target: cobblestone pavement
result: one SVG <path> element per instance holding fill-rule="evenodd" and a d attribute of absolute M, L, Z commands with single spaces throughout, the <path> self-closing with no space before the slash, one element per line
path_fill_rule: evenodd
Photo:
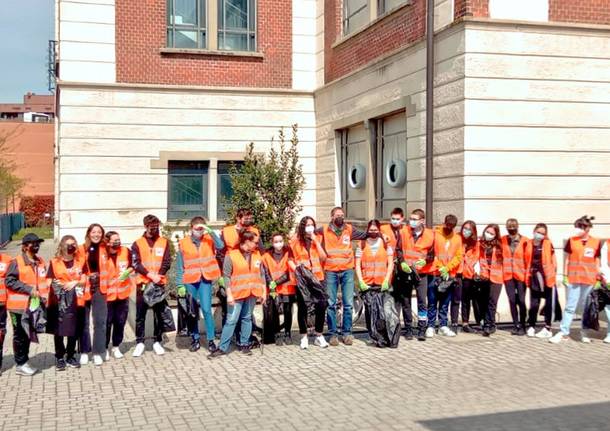
<path fill-rule="evenodd" d="M 97 429 L 313 429 L 482 430 L 610 430 L 610 347 L 597 339 L 589 346 L 572 340 L 556 347 L 542 340 L 513 337 L 501 331 L 490 339 L 463 333 L 454 339 L 436 338 L 423 342 L 401 340 L 398 350 L 369 347 L 361 338 L 352 346 L 331 347 L 325 350 L 311 346 L 308 351 L 300 351 L 297 346 L 267 346 L 249 358 L 237 352 L 213 361 L 207 360 L 204 351 L 189 353 L 189 339 L 169 337 L 165 356 L 157 356 L 149 349 L 142 358 L 113 359 L 99 368 L 90 365 L 78 370 L 55 371 L 51 336 L 43 336 L 41 345 L 33 345 L 32 364 L 43 371 L 30 378 L 15 375 L 10 336 L 6 341 L 3 373 L 0 377 L 1 429 L 21 430 L 50 429 L 74 430 Z M 133 349 L 133 333 L 129 330 L 124 348 Z"/>

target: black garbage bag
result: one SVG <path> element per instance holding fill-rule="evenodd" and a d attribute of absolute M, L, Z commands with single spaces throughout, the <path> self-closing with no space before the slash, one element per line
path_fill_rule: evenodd
<path fill-rule="evenodd" d="M 280 327 L 279 318 L 279 311 L 278 300 L 268 297 L 263 306 L 263 340 L 262 340 L 264 344 L 273 344 L 275 341 L 275 336 L 279 331 Z"/>
<path fill-rule="evenodd" d="M 598 296 L 598 289 L 593 289 L 587 298 L 583 315 L 582 325 L 584 329 L 599 330 L 599 319 Z"/>
<path fill-rule="evenodd" d="M 364 301 L 367 308 L 370 321 L 369 334 L 372 341 L 379 347 L 388 347 L 395 348 L 398 346 L 400 335 L 400 323 L 393 296 L 388 292 L 382 292 L 376 289 L 370 289 L 364 293 Z"/>
<path fill-rule="evenodd" d="M 608 305 L 610 305 L 610 289 L 604 287 L 598 290 L 598 310 L 601 311 Z"/>
<path fill-rule="evenodd" d="M 165 286 L 157 284 L 150 282 L 147 283 L 143 292 L 143 298 L 146 304 L 151 307 L 165 300 L 167 295 L 165 291 Z"/>
<path fill-rule="evenodd" d="M 177 300 L 180 311 L 182 313 L 188 318 L 197 319 L 199 315 L 199 302 L 191 295 L 187 293 L 185 297 L 178 297 L 178 300 Z"/>
<path fill-rule="evenodd" d="M 57 303 L 57 320 L 54 326 L 54 334 L 61 336 L 72 336 L 76 335 L 77 307 L 76 289 L 73 289 L 69 291 L 60 290 L 58 295 L 56 295 Z M 52 318 L 48 317 L 48 321 L 50 322 Z M 47 325 L 47 331 L 49 331 L 49 325 Z"/>
<path fill-rule="evenodd" d="M 46 308 L 43 302 L 40 300 L 40 305 L 33 310 L 28 306 L 24 314 L 22 315 L 21 322 L 22 327 L 28 336 L 31 342 L 35 343 L 39 343 L 38 334 L 41 333 L 45 333 L 47 320 L 46 319 Z"/>
<path fill-rule="evenodd" d="M 173 316 L 172 311 L 167 302 L 165 302 L 163 310 L 161 313 L 162 323 L 161 321 L 162 327 L 162 332 L 172 332 L 176 331 L 176 328 Z"/>
<path fill-rule="evenodd" d="M 322 301 L 328 301 L 328 294 L 325 285 L 315 277 L 313 273 L 302 265 L 298 265 L 296 269 L 295 274 L 297 282 L 297 288 L 302 298 L 306 304 L 313 304 Z"/>
<path fill-rule="evenodd" d="M 436 277 L 438 278 L 435 278 L 435 283 L 437 287 L 439 293 L 445 293 L 451 289 L 456 281 L 456 279 L 454 278 L 450 278 L 447 280 L 443 280 L 442 281 L 440 277 Z"/>

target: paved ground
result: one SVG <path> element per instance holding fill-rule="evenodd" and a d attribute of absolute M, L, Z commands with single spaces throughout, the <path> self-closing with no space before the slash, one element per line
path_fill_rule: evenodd
<path fill-rule="evenodd" d="M 398 349 L 377 349 L 358 339 L 352 347 L 316 348 L 303 352 L 295 346 L 280 347 L 268 346 L 248 358 L 236 352 L 214 361 L 207 360 L 203 351 L 188 353 L 188 339 L 169 337 L 166 356 L 156 356 L 149 350 L 141 359 L 112 360 L 98 369 L 90 365 L 79 370 L 55 371 L 51 336 L 46 336 L 33 350 L 32 364 L 43 371 L 32 378 L 15 376 L 10 337 L 5 344 L 5 361 L 0 379 L 1 429 L 257 429 L 385 429 L 441 431 L 450 430 L 610 430 L 610 347 L 598 340 L 589 346 L 573 341 L 557 346 L 539 340 L 513 337 L 502 331 L 490 339 L 464 334 L 454 339 L 437 338 L 423 342 L 401 340 Z M 129 330 L 125 347 L 133 349 L 133 334 Z"/>

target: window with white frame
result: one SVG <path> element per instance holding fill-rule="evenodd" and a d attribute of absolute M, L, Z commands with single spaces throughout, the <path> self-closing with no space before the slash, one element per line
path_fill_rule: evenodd
<path fill-rule="evenodd" d="M 256 4 L 255 0 L 219 0 L 218 15 L 218 49 L 222 50 L 239 51 L 256 51 Z"/>
<path fill-rule="evenodd" d="M 369 0 L 344 0 L 343 5 L 343 32 L 345 36 L 365 26 L 369 22 L 370 18 Z"/>

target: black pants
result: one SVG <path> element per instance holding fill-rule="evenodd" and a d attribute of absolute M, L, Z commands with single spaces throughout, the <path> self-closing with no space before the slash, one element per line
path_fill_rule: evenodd
<path fill-rule="evenodd" d="M 0 369 L 1 369 L 3 357 L 3 354 L 2 354 L 4 342 L 6 335 L 6 329 L 7 311 L 6 307 L 4 304 L 0 304 Z"/>
<path fill-rule="evenodd" d="M 308 316 L 308 306 L 302 299 L 301 295 L 297 294 L 297 317 L 299 329 L 299 333 L 303 335 L 307 334 L 308 328 L 308 324 L 307 320 Z M 314 327 L 316 333 L 323 333 L 324 325 L 326 314 L 326 310 L 328 303 L 325 299 L 314 303 L 315 320 Z"/>
<path fill-rule="evenodd" d="M 296 295 L 286 295 L 283 299 L 282 305 L 283 309 L 283 327 L 285 335 L 290 335 L 292 329 L 293 317 L 293 306 L 296 300 Z"/>
<path fill-rule="evenodd" d="M 124 335 L 124 330 L 127 319 L 129 306 L 129 298 L 112 301 L 107 303 L 107 315 L 106 338 L 106 349 L 109 346 L 112 333 L 112 343 L 113 347 L 117 347 L 122 343 Z"/>
<path fill-rule="evenodd" d="M 76 336 L 78 341 L 79 347 L 78 351 L 82 354 L 87 354 L 91 352 L 90 320 L 91 301 L 87 301 L 83 307 L 77 307 L 76 318 Z"/>
<path fill-rule="evenodd" d="M 530 306 L 528 318 L 528 325 L 535 328 L 540 307 L 540 302 L 543 297 L 545 301 L 544 308 L 544 317 L 545 325 L 549 330 L 552 324 L 553 304 L 553 288 L 543 287 L 543 291 L 536 291 L 534 288 L 530 289 Z M 532 280 L 532 283 L 537 283 L 537 280 Z"/>
<path fill-rule="evenodd" d="M 136 305 L 136 326 L 135 330 L 136 340 L 137 343 L 144 343 L 145 335 L 145 325 L 147 312 L 150 308 L 143 299 L 142 285 L 137 286 Z M 165 307 L 165 301 L 155 304 L 152 308 L 154 316 L 154 338 L 156 342 L 162 342 L 163 318 L 162 314 Z"/>
<path fill-rule="evenodd" d="M 485 306 L 486 313 L 484 319 L 484 327 L 487 329 L 491 329 L 495 328 L 496 324 L 496 313 L 498 300 L 502 289 L 502 285 L 494 283 L 488 280 L 480 282 L 481 290 L 481 295 L 486 298 L 485 302 Z"/>
<path fill-rule="evenodd" d="M 77 336 L 72 336 L 66 337 L 68 342 L 64 346 L 64 336 L 54 335 L 55 357 L 58 359 L 62 359 L 67 355 L 66 359 L 73 359 L 76 351 Z"/>
<path fill-rule="evenodd" d="M 21 324 L 22 315 L 18 313 L 10 313 L 13 321 L 13 347 L 15 363 L 19 366 L 24 365 L 29 360 L 30 340 Z"/>
<path fill-rule="evenodd" d="M 461 306 L 462 324 L 468 324 L 470 320 L 470 311 L 472 306 L 475 321 L 477 325 L 481 323 L 483 309 L 480 308 L 481 298 L 479 282 L 474 281 L 473 279 L 462 279 L 461 296 Z M 453 318 L 453 308 L 452 310 L 452 320 Z"/>
<path fill-rule="evenodd" d="M 525 300 L 525 283 L 512 278 L 511 280 L 505 281 L 505 287 L 509 302 L 512 319 L 515 326 L 520 325 L 525 328 L 526 318 L 526 312 L 527 312 Z"/>
<path fill-rule="evenodd" d="M 459 316 L 460 306 L 462 302 L 463 290 L 463 280 L 459 277 L 453 285 L 451 301 L 450 307 L 451 325 L 459 325 Z"/>
<path fill-rule="evenodd" d="M 428 275 L 422 274 L 419 283 L 406 282 L 401 276 L 401 272 L 398 271 L 393 284 L 394 288 L 394 297 L 398 314 L 400 314 L 401 308 L 405 327 L 412 328 L 412 309 L 411 300 L 414 288 L 416 290 L 418 309 L 418 324 L 425 326 L 427 321 L 427 312 L 428 306 L 427 302 L 428 280 Z"/>
<path fill-rule="evenodd" d="M 92 348 L 93 354 L 102 355 L 106 353 L 106 342 L 107 318 L 108 312 L 106 299 L 106 295 L 99 290 L 99 286 L 92 285 L 92 290 L 91 311 L 93 322 L 93 344 Z"/>

